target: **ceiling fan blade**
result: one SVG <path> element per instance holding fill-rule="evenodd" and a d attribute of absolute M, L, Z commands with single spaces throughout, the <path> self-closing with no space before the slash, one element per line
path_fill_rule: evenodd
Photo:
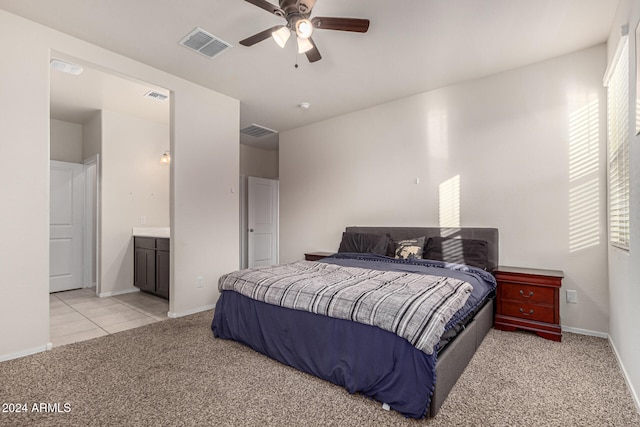
<path fill-rule="evenodd" d="M 279 7 L 265 0 L 244 0 L 275 15 L 279 16 L 284 17 L 285 15 L 284 11 Z"/>
<path fill-rule="evenodd" d="M 270 37 L 274 31 L 276 31 L 285 26 L 283 25 L 279 25 L 265 30 L 238 42 L 242 45 L 249 47 Z"/>
<path fill-rule="evenodd" d="M 367 19 L 347 18 L 325 17 L 314 17 L 311 21 L 315 29 L 323 29 L 356 32 L 364 33 L 368 31 L 370 21 Z"/>
<path fill-rule="evenodd" d="M 306 14 L 310 13 L 314 6 L 316 2 L 316 0 L 297 0 L 296 6 L 300 13 Z"/>
<path fill-rule="evenodd" d="M 310 41 L 313 46 L 313 48 L 306 52 L 306 56 L 310 63 L 312 63 L 320 60 L 322 57 L 315 43 L 312 39 L 312 38 L 307 39 Z"/>

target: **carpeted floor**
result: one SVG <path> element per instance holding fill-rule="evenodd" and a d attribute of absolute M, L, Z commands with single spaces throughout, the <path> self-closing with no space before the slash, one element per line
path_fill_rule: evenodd
<path fill-rule="evenodd" d="M 278 363 L 239 344 L 213 338 L 209 326 L 213 314 L 209 311 L 58 348 L 16 360 L 0 363 L 0 403 L 27 404 L 27 413 L 0 413 L 0 426 L 297 426 L 304 425 L 365 426 L 400 425 L 451 426 L 640 426 L 640 417 L 627 389 L 607 340 L 566 333 L 561 344 L 552 342 L 527 333 L 491 331 L 435 418 L 419 420 L 406 419 L 394 411 L 384 411 L 379 403 L 360 395 L 351 395 L 341 388 Z M 49 413 L 33 412 L 34 403 L 52 404 L 49 409 L 55 409 L 56 402 L 60 412 Z"/>

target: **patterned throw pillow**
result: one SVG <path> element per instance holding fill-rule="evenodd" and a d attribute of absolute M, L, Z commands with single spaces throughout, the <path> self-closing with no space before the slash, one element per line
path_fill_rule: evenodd
<path fill-rule="evenodd" d="M 425 237 L 421 237 L 419 238 L 409 239 L 395 242 L 395 258 L 402 259 L 421 259 L 423 254 L 423 250 L 425 241 Z"/>

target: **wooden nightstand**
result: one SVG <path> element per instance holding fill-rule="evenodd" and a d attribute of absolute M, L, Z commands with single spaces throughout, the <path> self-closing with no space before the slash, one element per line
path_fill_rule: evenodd
<path fill-rule="evenodd" d="M 334 254 L 333 252 L 325 252 L 319 251 L 321 252 L 311 252 L 305 253 L 305 260 L 310 261 L 317 261 L 324 258 Z"/>
<path fill-rule="evenodd" d="M 494 327 L 501 330 L 512 331 L 519 329 L 531 331 L 544 338 L 556 341 L 561 341 L 561 333 L 559 309 L 559 292 L 564 275 L 562 271 L 499 266 L 493 272 L 497 282 L 497 304 Z"/>

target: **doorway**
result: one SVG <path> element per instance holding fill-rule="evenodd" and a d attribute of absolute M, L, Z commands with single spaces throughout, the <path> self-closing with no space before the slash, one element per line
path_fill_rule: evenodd
<path fill-rule="evenodd" d="M 161 163 L 163 153 L 170 149 L 170 116 L 169 91 L 95 66 L 88 66 L 77 60 L 55 53 L 56 58 L 74 63 L 84 70 L 77 76 L 52 69 L 50 75 L 50 158 L 52 165 L 71 165 L 84 183 L 73 190 L 73 201 L 80 205 L 74 208 L 82 220 L 81 234 L 72 240 L 81 248 L 75 264 L 82 266 L 79 274 L 73 273 L 73 283 L 63 288 L 52 286 L 51 290 L 78 289 L 49 295 L 50 340 L 55 345 L 87 339 L 165 319 L 169 310 L 167 301 L 139 292 L 133 285 L 133 227 L 170 225 L 170 167 Z M 50 275 L 59 277 L 66 260 L 61 240 L 52 244 L 50 251 Z M 51 203 L 57 203 L 57 193 L 69 194 L 58 173 L 56 167 L 51 166 Z M 56 237 L 54 227 L 64 215 L 57 208 L 52 210 L 52 238 Z M 157 99 L 160 92 L 168 94 L 164 102 Z M 150 92 L 157 97 L 144 96 Z"/>

